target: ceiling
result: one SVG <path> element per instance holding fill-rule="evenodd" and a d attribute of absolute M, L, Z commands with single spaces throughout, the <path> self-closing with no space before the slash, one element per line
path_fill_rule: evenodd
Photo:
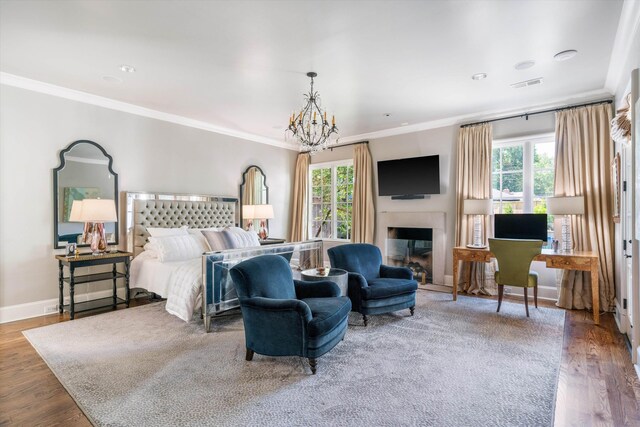
<path fill-rule="evenodd" d="M 329 114 L 336 114 L 341 140 L 357 139 L 359 135 L 460 116 L 535 106 L 603 90 L 622 8 L 622 0 L 420 1 L 110 1 L 22 1 L 4 0 L 0 2 L 0 71 L 207 123 L 228 131 L 254 135 L 281 143 L 290 113 L 302 105 L 303 96 L 309 87 L 308 71 L 318 72 L 315 85 Z M 543 76 L 544 84 L 515 90 L 509 84 Z M 553 55 L 565 49 L 578 49 L 577 57 L 563 62 L 554 61 Z M 535 59 L 535 67 L 520 71 L 513 69 L 516 62 Z M 124 63 L 136 67 L 136 73 L 125 73 L 118 68 Z M 485 80 L 473 81 L 470 75 L 482 72 L 489 74 Z M 116 77 L 121 83 L 106 82 L 104 76 Z"/>

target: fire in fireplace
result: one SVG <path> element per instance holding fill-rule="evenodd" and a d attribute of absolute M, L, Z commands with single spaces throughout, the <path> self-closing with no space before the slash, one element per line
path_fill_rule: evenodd
<path fill-rule="evenodd" d="M 387 257 L 386 264 L 393 266 L 409 267 L 414 273 L 414 277 L 424 283 L 432 283 L 432 264 L 433 234 L 431 228 L 421 228 L 389 227 L 387 230 Z"/>

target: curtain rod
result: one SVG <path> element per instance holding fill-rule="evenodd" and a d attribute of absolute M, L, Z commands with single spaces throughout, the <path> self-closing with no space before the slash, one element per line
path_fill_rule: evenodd
<path fill-rule="evenodd" d="M 551 109 L 536 111 L 528 113 L 524 113 L 503 117 L 471 123 L 461 125 L 460 127 L 463 128 L 472 126 L 482 124 L 524 117 L 527 121 L 529 116 L 548 113 L 553 112 L 557 112 L 570 109 L 594 105 L 605 104 L 610 104 L 614 101 L 611 99 L 607 99 L 581 104 L 573 105 Z"/>
<path fill-rule="evenodd" d="M 368 141 L 361 141 L 359 142 L 350 143 L 344 144 L 335 144 L 331 146 L 329 146 L 326 148 L 332 151 L 333 151 L 334 148 L 338 148 L 345 147 L 353 145 L 362 144 L 367 144 L 370 142 Z M 302 154 L 311 152 L 309 151 L 303 151 L 305 152 L 301 152 Z"/>

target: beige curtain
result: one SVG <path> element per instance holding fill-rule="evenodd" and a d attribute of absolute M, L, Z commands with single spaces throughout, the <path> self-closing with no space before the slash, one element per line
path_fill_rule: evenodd
<path fill-rule="evenodd" d="M 352 223 L 352 242 L 359 243 L 369 243 L 373 244 L 374 240 L 375 211 L 373 197 L 373 180 L 372 159 L 367 143 L 361 143 L 354 146 L 354 181 Z"/>
<path fill-rule="evenodd" d="M 612 185 L 611 166 L 613 155 L 613 145 L 610 136 L 610 125 L 612 118 L 611 105 L 603 104 L 561 111 L 556 114 L 556 158 L 554 191 L 556 196 L 585 196 L 585 215 L 572 217 L 572 234 L 576 250 L 594 250 L 600 258 L 599 282 L 600 294 L 600 305 L 603 310 L 612 310 L 614 306 L 615 289 L 614 280 L 614 228 L 612 218 Z M 589 272 L 564 271 L 562 280 L 558 305 L 570 309 L 592 309 L 591 282 Z"/>
<path fill-rule="evenodd" d="M 292 224 L 291 228 L 290 241 L 293 242 L 303 241 L 307 239 L 307 217 L 306 212 L 309 169 L 310 157 L 309 153 L 299 153 L 297 159 L 294 174 L 294 183 L 292 197 L 292 209 L 291 220 Z"/>
<path fill-rule="evenodd" d="M 463 214 L 463 203 L 465 199 L 486 199 L 492 197 L 491 186 L 492 128 L 490 123 L 460 128 L 457 147 L 457 171 L 456 194 L 457 198 L 455 246 L 463 246 L 472 242 L 473 230 L 473 216 Z M 464 263 L 460 271 L 464 272 L 467 268 L 471 269 L 470 282 L 466 282 L 466 274 L 460 274 L 462 283 L 459 283 L 459 290 L 469 293 L 495 294 L 495 283 L 490 273 L 492 265 L 481 263 Z M 485 236 L 493 235 L 490 217 L 486 215 L 483 228 Z"/>

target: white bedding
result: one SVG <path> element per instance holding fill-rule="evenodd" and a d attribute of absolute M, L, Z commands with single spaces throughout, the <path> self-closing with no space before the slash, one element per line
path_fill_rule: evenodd
<path fill-rule="evenodd" d="M 132 260 L 130 274 L 130 287 L 135 288 L 141 288 L 167 299 L 166 310 L 187 322 L 191 320 L 194 311 L 198 304 L 201 291 L 202 275 L 202 256 L 184 261 L 170 262 L 160 262 L 156 254 L 151 251 L 144 251 Z"/>

